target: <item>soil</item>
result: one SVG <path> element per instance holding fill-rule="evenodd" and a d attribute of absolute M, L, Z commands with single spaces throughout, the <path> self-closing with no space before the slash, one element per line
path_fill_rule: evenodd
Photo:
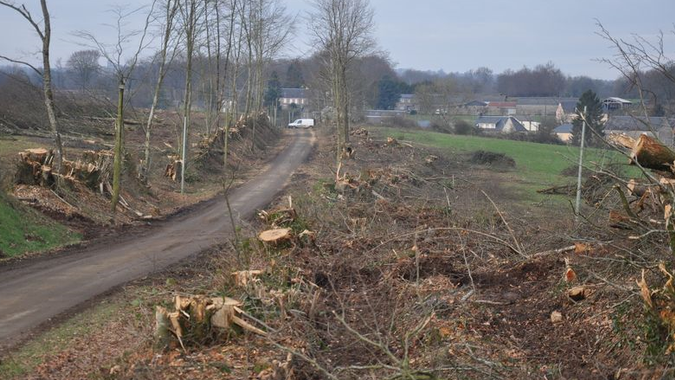
<path fill-rule="evenodd" d="M 55 257 L 4 270 L 0 282 L 0 337 L 6 345 L 24 332 L 94 296 L 133 279 L 143 276 L 198 253 L 220 241 L 224 241 L 232 228 L 226 210 L 225 200 L 221 198 L 206 202 L 190 211 L 169 219 L 129 236 L 116 236 L 112 245 L 110 238 Z M 266 204 L 281 189 L 297 166 L 301 164 L 311 149 L 313 138 L 310 131 L 292 132 L 293 139 L 289 146 L 270 162 L 265 171 L 229 195 L 229 201 L 236 215 L 246 219 L 257 209 Z M 43 305 L 38 309 L 34 308 L 36 304 Z M 41 287 L 35 286 L 37 280 Z"/>
<path fill-rule="evenodd" d="M 341 379 L 395 378 L 407 367 L 417 379 L 467 378 L 556 379 L 666 378 L 668 355 L 663 347 L 659 359 L 648 358 L 642 327 L 643 305 L 635 285 L 637 261 L 644 260 L 648 247 L 617 233 L 585 227 L 584 231 L 575 230 L 572 215 L 563 209 L 518 202 L 499 185 L 509 173 L 477 168 L 463 157 L 449 157 L 442 152 L 405 144 L 387 145 L 387 136 L 354 135 L 351 142 L 356 157 L 344 161 L 337 174 L 334 170 L 336 152 L 331 134 L 319 130 L 318 146 L 306 164 L 297 169 L 285 191 L 267 210 L 284 209 L 291 203 L 299 216 L 285 225 L 297 234 L 307 229 L 311 234 L 274 247 L 259 244 L 253 236 L 270 226 L 262 219 L 243 224 L 239 239 L 193 261 L 133 283 L 106 299 L 120 308 L 99 327 L 79 335 L 53 353 L 46 353 L 32 376 L 39 378 L 88 377 L 148 379 L 160 378 L 177 379 L 326 379 L 317 365 Z M 166 350 L 153 348 L 154 306 L 170 303 L 173 294 L 222 294 L 245 301 L 243 308 L 270 327 L 268 339 L 235 330 L 219 335 L 217 339 L 181 348 L 177 342 Z M 231 271 L 264 268 L 265 274 L 245 288 L 233 285 Z M 591 248 L 537 256 L 533 254 L 563 247 L 582 241 Z M 90 350 L 77 349 L 75 344 L 88 341 L 110 356 L 91 355 Z M 577 285 L 589 290 L 582 300 L 572 301 L 566 293 Z M 560 313 L 562 321 L 553 321 L 550 315 Z M 663 278 L 653 275 L 648 279 L 652 284 Z M 570 280 L 566 273 L 570 268 L 576 273 Z M 128 315 L 139 315 L 134 323 Z"/>

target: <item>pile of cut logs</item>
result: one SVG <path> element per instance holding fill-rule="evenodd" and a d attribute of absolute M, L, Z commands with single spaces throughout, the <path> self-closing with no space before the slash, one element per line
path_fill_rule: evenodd
<path fill-rule="evenodd" d="M 112 170 L 113 153 L 107 150 L 97 151 L 86 151 L 75 161 L 63 160 L 61 173 L 57 173 L 53 170 L 54 152 L 42 148 L 28 149 L 19 153 L 20 160 L 17 164 L 17 170 L 15 176 L 16 184 L 35 185 L 50 187 L 54 184 L 57 177 L 61 177 L 68 183 L 76 181 L 93 190 L 99 190 L 103 192 L 104 186 L 108 185 Z"/>

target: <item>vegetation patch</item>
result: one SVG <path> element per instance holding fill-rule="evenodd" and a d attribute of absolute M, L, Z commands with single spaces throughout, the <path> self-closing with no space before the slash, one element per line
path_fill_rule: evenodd
<path fill-rule="evenodd" d="M 7 257 L 12 257 L 27 252 L 40 252 L 75 243 L 81 239 L 81 235 L 21 204 L 0 193 L 0 251 Z"/>
<path fill-rule="evenodd" d="M 484 165 L 488 165 L 492 167 L 505 169 L 512 168 L 516 168 L 516 163 L 514 159 L 502 153 L 498 153 L 481 150 L 472 153 L 468 161 L 473 164 Z"/>

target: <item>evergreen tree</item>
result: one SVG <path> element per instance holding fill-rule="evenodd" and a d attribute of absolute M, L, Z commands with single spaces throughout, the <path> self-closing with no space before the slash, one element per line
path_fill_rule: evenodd
<path fill-rule="evenodd" d="M 388 75 L 384 75 L 377 83 L 378 86 L 377 109 L 390 110 L 395 109 L 397 103 L 400 100 L 401 94 L 414 92 L 411 86 Z"/>
<path fill-rule="evenodd" d="M 273 71 L 268 82 L 267 90 L 264 99 L 264 103 L 265 107 L 273 105 L 278 106 L 278 99 L 282 96 L 281 84 L 277 72 Z"/>
<path fill-rule="evenodd" d="M 297 88 L 304 87 L 305 83 L 301 69 L 299 64 L 297 60 L 290 63 L 287 70 L 286 75 L 285 87 L 292 88 Z"/>
<path fill-rule="evenodd" d="M 573 145 L 580 145 L 582 132 L 582 124 L 585 117 L 586 122 L 585 145 L 590 146 L 597 146 L 601 145 L 603 133 L 603 125 L 604 127 L 602 105 L 597 95 L 591 90 L 586 90 L 581 96 L 576 106 L 576 113 L 577 117 L 573 120 L 572 141 Z M 584 117 L 582 117 L 585 106 L 587 111 Z"/>
<path fill-rule="evenodd" d="M 394 109 L 396 105 L 400 98 L 401 92 L 400 87 L 397 82 L 387 75 L 384 75 L 378 83 L 378 98 L 377 107 L 378 109 L 389 110 Z"/>

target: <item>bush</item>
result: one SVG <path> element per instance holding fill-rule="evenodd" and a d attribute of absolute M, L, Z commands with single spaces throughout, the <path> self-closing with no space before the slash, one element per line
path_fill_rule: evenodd
<path fill-rule="evenodd" d="M 472 153 L 472 154 L 469 160 L 472 164 L 485 165 L 501 168 L 513 168 L 517 165 L 514 159 L 502 153 L 498 153 L 487 151 L 480 150 Z"/>
<path fill-rule="evenodd" d="M 460 135 L 474 135 L 478 134 L 478 132 L 476 128 L 466 121 L 464 120 L 459 120 L 454 123 L 454 133 Z"/>
<path fill-rule="evenodd" d="M 435 119 L 431 122 L 430 127 L 433 131 L 443 133 L 447 133 L 449 134 L 454 132 L 454 129 L 452 125 L 448 122 L 444 120 L 436 119 Z"/>
<path fill-rule="evenodd" d="M 414 120 L 408 119 L 401 117 L 395 117 L 387 119 L 386 118 L 385 124 L 389 126 L 394 127 L 406 129 L 417 129 L 418 127 L 417 123 Z"/>

